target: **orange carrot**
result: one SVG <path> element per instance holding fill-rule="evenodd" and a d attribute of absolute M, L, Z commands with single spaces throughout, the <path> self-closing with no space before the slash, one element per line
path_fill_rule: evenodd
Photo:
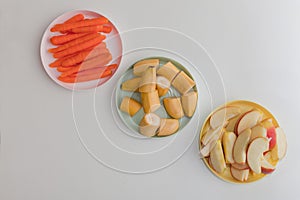
<path fill-rule="evenodd" d="M 95 32 L 99 32 L 110 33 L 112 31 L 112 27 L 108 26 L 98 25 L 94 26 L 92 26 L 80 27 L 71 29 L 71 32 L 76 33 L 84 33 Z"/>
<path fill-rule="evenodd" d="M 87 33 L 77 33 L 79 34 L 74 34 L 60 35 L 51 37 L 50 40 L 53 45 L 60 45 L 68 42 L 81 37 L 85 35 L 87 35 Z"/>
<path fill-rule="evenodd" d="M 72 74 L 76 73 L 80 71 L 83 71 L 88 70 L 93 68 L 102 67 L 103 67 L 110 62 L 111 58 L 110 52 L 99 56 L 98 59 L 92 59 L 84 62 L 79 65 L 75 66 L 69 66 L 64 68 L 66 68 L 71 69 L 67 71 L 63 70 L 64 73 L 62 75 L 63 77 Z"/>
<path fill-rule="evenodd" d="M 105 71 L 114 71 L 117 67 L 119 65 L 115 64 L 113 64 L 106 66 L 102 67 L 98 67 L 86 70 L 80 71 L 75 74 L 69 75 L 72 77 L 74 77 L 75 75 L 75 77 L 88 75 L 92 73 L 100 74 L 104 72 Z"/>
<path fill-rule="evenodd" d="M 57 59 L 53 62 L 49 64 L 49 67 L 53 68 L 61 66 L 62 62 L 67 59 L 71 57 L 72 56 L 73 56 L 75 55 L 72 55 L 68 56 Z"/>
<path fill-rule="evenodd" d="M 68 31 L 74 28 L 89 26 L 101 25 L 104 24 L 108 23 L 108 19 L 104 17 L 97 17 L 99 18 L 90 19 L 86 19 L 78 22 L 70 23 L 65 24 L 65 23 L 56 25 L 50 29 L 51 32 L 64 31 Z"/>
<path fill-rule="evenodd" d="M 77 76 L 71 76 L 63 77 L 59 76 L 58 79 L 59 80 L 66 83 L 84 82 L 90 81 L 98 79 L 107 77 L 112 75 L 112 71 L 110 70 L 108 70 L 96 73 L 92 70 L 87 70 L 90 71 L 88 74 L 82 75 L 78 74 Z"/>
<path fill-rule="evenodd" d="M 84 19 L 84 15 L 82 14 L 79 14 L 75 15 L 64 22 L 65 24 L 70 23 L 72 23 L 80 21 Z"/>
<path fill-rule="evenodd" d="M 102 76 L 100 76 L 97 74 L 92 74 L 85 76 L 73 77 L 75 76 L 69 77 L 71 76 L 63 77 L 59 76 L 58 79 L 59 80 L 66 83 L 84 82 L 85 82 L 98 79 L 103 78 L 112 74 L 112 71 L 105 71 L 105 72 L 100 75 Z"/>
<path fill-rule="evenodd" d="M 70 70 L 74 68 L 78 68 L 80 66 L 71 66 L 65 67 L 59 66 L 58 68 L 57 66 L 57 71 L 60 72 L 65 72 Z"/>
<path fill-rule="evenodd" d="M 112 70 L 105 70 L 105 68 L 93 68 L 95 69 L 86 70 L 82 72 L 80 72 L 74 75 L 68 77 L 73 77 L 78 79 L 79 78 L 80 80 L 80 77 L 86 77 L 84 76 L 94 75 L 94 77 L 99 77 L 97 78 L 102 77 L 100 78 L 106 77 L 106 76 L 111 74 L 112 72 Z"/>
<path fill-rule="evenodd" d="M 96 37 L 99 37 L 99 34 L 97 33 L 90 33 L 92 34 L 85 35 L 81 37 L 71 41 L 61 46 L 54 48 L 49 49 L 48 52 L 52 53 L 56 53 L 57 52 L 62 51 L 72 46 L 74 46 L 81 43 L 82 42 L 87 41 Z"/>
<path fill-rule="evenodd" d="M 82 42 L 76 45 L 70 47 L 62 51 L 55 53 L 54 53 L 53 57 L 55 58 L 59 58 L 67 56 L 81 51 L 96 45 L 100 44 L 106 37 L 103 35 L 99 35 L 99 37 L 96 37 L 90 40 Z"/>
<path fill-rule="evenodd" d="M 91 68 L 104 66 L 109 63 L 112 59 L 112 55 L 110 53 L 106 53 L 101 55 L 100 55 L 96 57 L 92 58 L 81 63 L 81 70 L 91 69 Z"/>
<path fill-rule="evenodd" d="M 66 71 L 62 71 L 61 75 L 59 76 L 64 77 L 71 76 L 77 73 L 84 73 L 82 72 L 87 71 L 93 69 L 97 69 L 110 70 L 114 70 L 117 66 L 117 64 L 113 64 L 108 66 L 102 67 L 104 66 L 99 67 L 95 67 L 90 69 L 86 69 L 88 70 L 84 69 L 83 70 L 79 67 L 81 66 L 72 67 L 70 70 Z"/>
<path fill-rule="evenodd" d="M 95 48 L 91 50 L 88 50 L 82 51 L 75 55 L 69 58 L 64 60 L 61 64 L 61 66 L 71 66 L 80 63 L 84 61 L 100 55 L 108 52 L 107 48 L 105 47 L 105 43 L 101 43 Z"/>
<path fill-rule="evenodd" d="M 84 19 L 84 15 L 82 14 L 78 14 L 74 16 L 64 22 L 64 24 L 76 22 L 82 21 Z M 59 31 L 63 34 L 64 34 L 68 32 L 69 31 Z"/>

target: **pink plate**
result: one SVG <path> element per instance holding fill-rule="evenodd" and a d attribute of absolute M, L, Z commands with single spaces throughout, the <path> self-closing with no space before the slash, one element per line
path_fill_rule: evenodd
<path fill-rule="evenodd" d="M 40 49 L 40 54 L 43 66 L 48 75 L 52 78 L 51 79 L 61 86 L 67 89 L 74 90 L 84 90 L 94 88 L 99 86 L 109 80 L 116 71 L 115 69 L 111 76 L 91 81 L 76 83 L 64 83 L 56 78 L 61 74 L 56 69 L 49 67 L 49 64 L 53 62 L 55 59 L 52 54 L 48 52 L 48 49 L 56 47 L 50 43 L 50 37 L 60 34 L 57 32 L 51 32 L 50 29 L 56 24 L 62 23 L 73 16 L 77 14 L 83 14 L 87 18 L 95 18 L 104 16 L 100 14 L 92 11 L 86 10 L 74 10 L 65 13 L 56 18 L 47 28 L 42 38 Z M 106 43 L 107 47 L 112 55 L 112 61 L 107 65 L 113 64 L 117 64 L 119 67 L 122 57 L 122 42 L 118 31 L 111 21 L 109 23 L 112 28 L 112 30 L 109 34 L 105 34 L 107 38 L 103 41 Z"/>

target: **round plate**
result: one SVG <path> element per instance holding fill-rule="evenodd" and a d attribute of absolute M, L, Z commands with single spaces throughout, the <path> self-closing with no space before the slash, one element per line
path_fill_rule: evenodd
<path fill-rule="evenodd" d="M 224 105 L 221 106 L 214 110 L 206 119 L 200 133 L 199 140 L 198 145 L 199 143 L 199 151 L 201 147 L 201 139 L 204 133 L 209 127 L 209 120 L 212 114 L 216 111 L 226 106 L 237 106 L 241 108 L 241 113 L 244 113 L 252 109 L 256 109 L 262 112 L 263 114 L 263 120 L 268 118 L 272 118 L 274 126 L 276 127 L 280 126 L 275 118 L 267 109 L 260 105 L 256 103 L 244 100 L 238 100 L 230 102 L 229 102 Z M 215 171 L 209 164 L 209 162 L 207 158 L 203 158 L 204 162 L 211 172 L 221 179 L 228 182 L 233 183 L 241 184 L 248 183 L 260 180 L 261 179 L 267 175 L 263 174 L 259 174 L 253 175 L 255 174 L 249 173 L 249 175 L 248 180 L 243 182 L 238 181 L 232 177 L 230 172 L 230 168 L 227 166 L 223 174 L 220 174 Z M 277 164 L 278 160 L 276 163 Z"/>
<path fill-rule="evenodd" d="M 55 60 L 52 55 L 47 49 L 55 47 L 57 46 L 52 45 L 49 39 L 53 36 L 58 35 L 57 31 L 56 33 L 50 31 L 51 27 L 52 27 L 56 24 L 62 23 L 71 17 L 77 14 L 83 14 L 87 18 L 95 18 L 103 16 L 99 13 L 87 10 L 74 10 L 65 13 L 61 15 L 51 22 L 51 23 L 47 28 L 42 38 L 40 49 L 40 54 L 43 66 L 45 70 L 52 80 L 61 86 L 67 89 L 74 90 L 82 90 L 94 88 L 99 86 L 109 80 L 113 76 L 92 81 L 85 82 L 72 84 L 73 83 L 65 83 L 58 80 L 57 77 L 61 74 L 54 68 L 50 68 L 49 65 L 51 63 Z M 105 41 L 109 50 L 112 55 L 112 60 L 109 64 L 113 63 L 120 64 L 122 56 L 122 44 L 121 39 L 119 33 L 117 29 L 109 19 L 109 23 L 113 30 L 108 34 L 107 33 Z"/>
<path fill-rule="evenodd" d="M 127 126 L 129 128 L 136 133 L 136 136 L 140 136 L 144 137 L 139 132 L 139 124 L 141 120 L 145 114 L 142 108 L 132 117 L 126 113 L 122 112 L 119 108 L 123 98 L 127 96 L 131 97 L 141 103 L 141 98 L 139 92 L 130 92 L 122 90 L 121 86 L 124 81 L 134 78 L 133 71 L 133 64 L 121 77 L 118 82 L 116 88 L 116 106 L 120 117 Z M 164 57 L 147 57 L 149 58 L 144 58 L 138 61 L 150 59 L 159 59 L 159 66 L 163 65 L 170 61 L 180 70 L 184 71 L 190 78 L 194 80 L 192 76 L 188 70 L 182 65 L 178 62 L 172 59 Z M 172 86 L 171 86 L 167 94 L 161 97 L 160 98 L 160 104 L 163 105 L 163 99 L 167 97 L 181 97 L 180 93 Z M 167 113 L 164 106 L 160 106 L 160 108 L 154 113 L 163 118 L 172 118 Z M 179 119 L 180 125 L 179 129 L 177 132 L 183 129 L 187 125 L 191 118 L 185 116 Z M 195 85 L 192 90 L 197 91 L 197 87 Z"/>

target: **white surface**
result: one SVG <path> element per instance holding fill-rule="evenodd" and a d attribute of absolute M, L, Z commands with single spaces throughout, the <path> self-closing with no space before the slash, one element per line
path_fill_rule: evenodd
<path fill-rule="evenodd" d="M 298 171 L 300 167 L 299 152 L 298 114 L 300 110 L 299 76 L 300 50 L 299 1 L 237 1 L 197 1 L 192 2 L 182 1 L 143 1 L 82 1 L 78 0 L 70 1 L 53 0 L 45 1 L 30 0 L 26 1 L 8 0 L 0 0 L 0 50 L 1 54 L 0 77 L 0 117 L 1 141 L 0 164 L 0 199 L 7 200 L 28 199 L 32 200 L 39 199 L 53 200 L 68 199 L 170 199 L 174 200 L 186 198 L 193 199 L 207 198 L 214 199 L 278 199 L 296 199 L 300 194 L 298 183 L 300 176 Z M 241 99 L 253 100 L 265 106 L 275 115 L 286 132 L 289 147 L 287 157 L 282 161 L 274 174 L 256 183 L 241 186 L 226 183 L 213 176 L 197 157 L 197 142 L 195 141 L 188 151 L 174 165 L 153 174 L 135 175 L 119 173 L 103 166 L 93 159 L 82 146 L 77 136 L 72 116 L 71 98 L 72 93 L 54 83 L 46 74 L 41 64 L 39 56 L 39 45 L 44 30 L 55 17 L 70 9 L 89 9 L 97 11 L 109 17 L 121 31 L 144 26 L 155 26 L 171 28 L 185 33 L 204 45 L 219 67 L 225 83 L 228 100 Z"/>

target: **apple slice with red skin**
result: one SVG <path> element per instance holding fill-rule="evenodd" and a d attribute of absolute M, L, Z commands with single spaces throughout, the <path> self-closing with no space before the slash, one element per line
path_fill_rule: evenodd
<path fill-rule="evenodd" d="M 252 110 L 248 112 L 247 112 L 243 115 L 241 117 L 236 124 L 235 131 L 236 134 L 240 134 L 241 133 L 245 130 L 249 128 L 251 128 L 258 124 L 262 119 L 262 113 L 260 111 L 256 110 Z"/>
<path fill-rule="evenodd" d="M 247 155 L 247 162 L 250 168 L 254 173 L 259 174 L 261 173 L 261 161 L 263 157 L 263 153 L 267 151 L 269 148 L 269 142 L 266 138 L 260 137 L 258 137 L 251 142 L 248 148 Z"/>
<path fill-rule="evenodd" d="M 276 135 L 275 126 L 274 126 L 272 118 L 268 118 L 264 120 L 261 123 L 262 126 L 267 129 L 267 138 L 269 138 L 269 148 L 270 150 L 274 148 L 276 144 Z"/>
<path fill-rule="evenodd" d="M 267 151 L 266 153 L 265 151 L 263 158 L 261 162 L 262 172 L 262 173 L 267 174 L 271 173 L 275 170 L 277 162 L 278 161 L 274 161 L 272 157 L 272 151 Z"/>
<path fill-rule="evenodd" d="M 270 162 L 269 163 L 265 157 L 263 157 L 265 158 L 261 160 L 261 172 L 265 174 L 269 174 L 273 172 L 275 170 L 276 166 L 273 166 Z"/>
<path fill-rule="evenodd" d="M 276 144 L 277 141 L 275 140 L 277 140 L 275 127 L 270 127 L 272 128 L 267 129 L 267 138 L 269 138 L 269 148 L 270 150 L 274 148 Z"/>
<path fill-rule="evenodd" d="M 231 166 L 237 169 L 242 170 L 249 169 L 249 165 L 246 163 L 242 164 L 236 163 L 232 163 Z"/>
<path fill-rule="evenodd" d="M 243 182 L 248 180 L 249 173 L 249 169 L 245 169 L 243 170 L 237 169 L 232 166 L 231 165 L 230 171 L 233 178 L 239 181 Z"/>

